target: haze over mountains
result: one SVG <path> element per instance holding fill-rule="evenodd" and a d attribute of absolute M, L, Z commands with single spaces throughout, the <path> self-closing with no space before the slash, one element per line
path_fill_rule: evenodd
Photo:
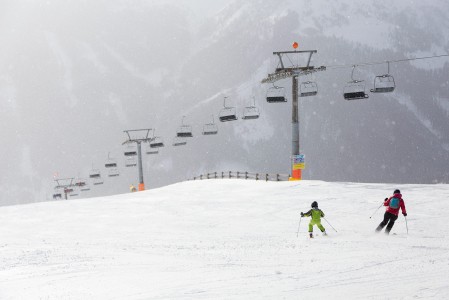
<path fill-rule="evenodd" d="M 50 1 L 45 2 L 5 1 L 0 4 L 0 114 L 2 121 L 0 175 L 1 205 L 45 200 L 51 197 L 54 172 L 63 177 L 87 177 L 90 168 L 103 166 L 109 152 L 122 163 L 123 156 L 124 129 L 153 128 L 164 138 L 167 145 L 157 156 L 145 157 L 145 181 L 149 188 L 187 179 L 205 172 L 233 170 L 281 173 L 289 173 L 291 142 L 291 95 L 287 104 L 268 104 L 264 99 L 269 86 L 259 82 L 277 66 L 273 51 L 291 50 L 292 41 L 298 41 L 302 50 L 317 49 L 311 64 L 333 66 L 447 54 L 449 47 L 449 4 L 444 1 L 378 1 L 371 3 L 344 1 L 333 3 L 322 1 L 223 1 L 211 3 L 199 1 Z M 351 79 L 351 68 L 331 68 L 312 77 L 319 85 L 319 96 L 300 100 L 301 150 L 306 156 L 305 179 L 337 181 L 420 183 L 449 182 L 449 123 L 448 58 L 390 64 L 390 72 L 395 78 L 397 86 L 395 93 L 371 96 L 367 100 L 347 102 L 342 95 L 344 84 Z M 228 104 L 237 107 L 239 113 L 255 99 L 261 113 L 260 119 L 219 124 L 219 135 L 211 137 L 201 136 L 201 127 L 221 110 L 224 96 L 228 96 Z M 137 170 L 121 167 L 121 176 L 92 191 L 85 196 L 105 195 L 128 192 L 128 184 L 137 182 Z M 169 146 L 183 117 L 193 126 L 194 136 L 183 149 Z M 354 76 L 365 79 L 369 90 L 375 75 L 386 73 L 386 64 L 356 68 Z M 285 80 L 276 84 L 290 89 L 291 81 Z"/>

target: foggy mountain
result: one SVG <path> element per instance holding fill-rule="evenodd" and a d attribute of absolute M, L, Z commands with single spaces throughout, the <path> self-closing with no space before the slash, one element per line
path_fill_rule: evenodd
<path fill-rule="evenodd" d="M 317 49 L 311 65 L 335 66 L 447 54 L 449 47 L 449 3 L 435 0 L 424 3 L 413 1 L 363 3 L 346 0 L 335 3 L 320 1 L 194 1 L 67 1 L 42 2 L 22 1 L 3 1 L 0 5 L 0 113 L 2 121 L 1 136 L 3 141 L 0 180 L 0 204 L 22 203 L 49 200 L 52 194 L 53 176 L 87 178 L 92 168 L 100 168 L 105 176 L 104 164 L 109 154 L 117 159 L 121 173 L 118 178 L 106 178 L 103 186 L 96 186 L 82 197 L 126 193 L 130 183 L 137 184 L 137 168 L 124 168 L 123 143 L 126 139 L 123 129 L 156 128 L 155 134 L 163 137 L 166 145 L 157 155 L 144 156 L 144 174 L 147 189 L 191 178 L 202 173 L 227 170 L 276 173 L 289 173 L 291 149 L 291 80 L 280 81 L 275 84 L 287 88 L 288 102 L 284 104 L 266 103 L 265 96 L 270 84 L 260 84 L 261 80 L 276 69 L 277 61 L 271 52 L 291 50 L 292 41 L 299 42 L 300 50 Z M 343 100 L 343 88 L 351 78 L 351 68 L 332 68 L 309 77 L 318 83 L 319 93 L 316 97 L 300 98 L 300 148 L 307 158 L 303 178 L 336 181 L 418 183 L 449 182 L 449 61 L 447 57 L 390 64 L 390 74 L 395 77 L 397 89 L 389 94 L 370 94 L 369 100 L 349 101 Z M 261 113 L 260 119 L 220 123 L 217 118 L 227 95 L 226 106 L 236 106 L 239 115 L 254 100 Z M 366 80 L 367 90 L 372 87 L 374 76 L 386 73 L 387 65 L 357 66 L 353 76 Z M 184 117 L 184 124 L 192 125 L 194 137 L 183 147 L 170 146 Z M 220 132 L 215 136 L 201 136 L 202 128 L 213 116 Z"/>

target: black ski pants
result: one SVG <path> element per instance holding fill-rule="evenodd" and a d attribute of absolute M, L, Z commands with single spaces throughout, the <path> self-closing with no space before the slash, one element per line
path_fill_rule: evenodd
<path fill-rule="evenodd" d="M 380 231 L 387 225 L 385 232 L 387 235 L 390 232 L 394 224 L 398 217 L 398 216 L 395 215 L 389 212 L 385 212 L 383 221 L 380 223 L 376 230 L 378 232 Z"/>

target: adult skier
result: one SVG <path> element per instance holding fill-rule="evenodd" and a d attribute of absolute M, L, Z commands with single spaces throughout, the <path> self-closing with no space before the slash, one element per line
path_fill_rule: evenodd
<path fill-rule="evenodd" d="M 321 217 L 325 216 L 323 212 L 323 211 L 318 208 L 318 204 L 315 200 L 311 205 L 312 209 L 305 213 L 301 212 L 301 217 L 307 217 L 311 216 L 311 219 L 309 223 L 309 234 L 310 238 L 313 238 L 313 226 L 316 225 L 321 231 L 324 235 L 327 235 L 325 229 L 321 223 Z"/>
<path fill-rule="evenodd" d="M 395 189 L 391 197 L 385 198 L 384 202 L 384 206 L 387 206 L 383 221 L 380 223 L 376 229 L 376 232 L 380 232 L 386 225 L 385 234 L 389 234 L 394 224 L 398 217 L 400 208 L 404 217 L 407 216 L 406 208 L 405 207 L 405 203 L 403 199 L 399 189 Z"/>

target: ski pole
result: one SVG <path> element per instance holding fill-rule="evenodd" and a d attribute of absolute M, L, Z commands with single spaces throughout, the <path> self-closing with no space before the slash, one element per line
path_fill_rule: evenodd
<path fill-rule="evenodd" d="M 374 212 L 370 217 L 370 220 L 378 210 L 382 207 L 384 203 L 382 203 Z"/>
<path fill-rule="evenodd" d="M 323 218 L 331 227 L 336 233 L 338 231 L 328 222 L 326 218 L 323 217 Z"/>
<path fill-rule="evenodd" d="M 408 227 L 407 218 L 408 217 L 404 216 L 406 224 L 407 234 L 408 236 Z"/>
<path fill-rule="evenodd" d="M 302 218 L 301 216 L 300 218 L 297 231 L 297 236 L 298 238 L 300 226 Z"/>

